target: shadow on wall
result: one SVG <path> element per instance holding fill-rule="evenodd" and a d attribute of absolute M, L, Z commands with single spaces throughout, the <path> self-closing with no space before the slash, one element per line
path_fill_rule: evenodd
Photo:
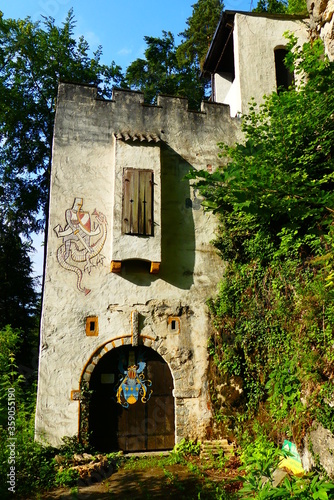
<path fill-rule="evenodd" d="M 157 279 L 161 279 L 181 289 L 189 290 L 193 282 L 193 277 L 195 257 L 195 233 L 189 181 L 184 179 L 185 175 L 191 170 L 192 166 L 172 149 L 164 144 L 161 148 L 161 230 L 162 237 L 161 250 L 162 257 L 159 274 L 149 274 L 150 263 L 143 261 L 123 261 L 121 277 L 140 286 L 148 286 Z"/>
<path fill-rule="evenodd" d="M 165 145 L 161 150 L 162 162 L 162 212 L 161 216 L 162 226 L 162 259 L 160 277 L 164 280 L 181 289 L 189 289 L 193 283 L 193 277 L 195 257 L 195 233 L 192 209 L 188 201 L 190 198 L 190 188 L 189 181 L 184 179 L 185 175 L 191 170 L 192 166 L 172 149 Z"/>

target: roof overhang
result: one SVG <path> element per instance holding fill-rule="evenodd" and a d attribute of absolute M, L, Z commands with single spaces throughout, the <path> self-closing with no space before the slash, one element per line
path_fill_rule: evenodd
<path fill-rule="evenodd" d="M 232 36 L 234 25 L 234 18 L 235 12 L 229 11 L 224 11 L 220 19 L 207 54 L 203 65 L 202 76 L 208 76 L 217 72 L 223 71 L 222 67 L 226 67 L 233 65 L 233 43 Z M 229 70 L 224 68 L 224 72 Z M 232 47 L 232 53 L 230 52 Z"/>

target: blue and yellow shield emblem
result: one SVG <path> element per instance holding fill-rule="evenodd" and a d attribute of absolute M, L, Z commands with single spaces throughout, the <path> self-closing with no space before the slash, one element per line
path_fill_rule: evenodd
<path fill-rule="evenodd" d="M 119 371 L 123 372 L 123 376 L 117 389 L 116 396 L 117 402 L 126 408 L 131 404 L 135 404 L 138 400 L 139 397 L 143 403 L 146 403 L 150 398 L 153 391 L 148 389 L 152 384 L 151 380 L 146 380 L 143 371 L 146 365 L 145 361 L 139 361 L 137 365 L 135 364 L 128 366 L 125 370 L 122 363 Z"/>

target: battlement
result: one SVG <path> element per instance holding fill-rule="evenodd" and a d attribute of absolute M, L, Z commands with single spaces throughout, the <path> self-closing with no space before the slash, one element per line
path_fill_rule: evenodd
<path fill-rule="evenodd" d="M 218 113 L 229 117 L 230 109 L 229 105 L 207 101 L 201 101 L 200 110 L 194 110 L 189 108 L 187 97 L 166 95 L 162 94 L 157 96 L 157 105 L 144 103 L 144 94 L 140 91 L 136 91 L 118 88 L 113 88 L 112 99 L 106 99 L 99 96 L 97 86 L 91 85 L 61 82 L 58 91 L 58 101 L 64 99 L 68 101 L 82 102 L 88 100 L 94 101 L 118 108 L 124 106 L 131 106 L 131 108 L 135 106 L 145 109 L 149 112 L 153 110 L 164 109 L 166 110 L 173 109 L 183 113 L 188 112 L 194 114 L 206 114 Z"/>
<path fill-rule="evenodd" d="M 58 92 L 55 133 L 55 139 L 61 137 L 62 142 L 76 140 L 80 137 L 86 137 L 86 146 L 90 143 L 113 142 L 115 134 L 126 130 L 136 134 L 150 134 L 160 137 L 162 141 L 186 157 L 191 156 L 200 143 L 202 148 L 210 150 L 217 149 L 217 143 L 223 141 L 231 144 L 242 137 L 239 119 L 231 118 L 229 106 L 219 103 L 205 101 L 201 103 L 200 111 L 190 110 L 188 104 L 188 98 L 163 95 L 158 96 L 156 105 L 150 105 L 144 102 L 144 96 L 142 92 L 114 88 L 111 100 L 103 99 L 99 96 L 97 87 L 89 85 L 80 85 L 68 83 L 60 83 Z"/>

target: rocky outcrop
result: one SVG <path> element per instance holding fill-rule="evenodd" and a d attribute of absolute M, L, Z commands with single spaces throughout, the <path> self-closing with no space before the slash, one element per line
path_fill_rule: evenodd
<path fill-rule="evenodd" d="M 334 435 L 329 430 L 324 428 L 321 424 L 314 422 L 305 439 L 303 449 L 300 453 L 303 467 L 306 471 L 311 470 L 314 466 L 319 465 L 323 467 L 330 478 L 334 478 Z"/>
<path fill-rule="evenodd" d="M 331 61 L 334 61 L 334 0 L 307 0 L 307 5 L 310 17 L 310 34 L 312 39 L 318 38 L 320 37 L 324 43 L 326 53 Z"/>
<path fill-rule="evenodd" d="M 325 428 L 318 422 L 314 422 L 311 428 L 304 439 L 303 448 L 300 453 L 303 467 L 306 471 L 311 470 L 314 466 L 319 465 L 324 468 L 329 477 L 334 478 L 334 436 L 329 430 Z M 307 6 L 310 17 L 310 36 L 313 40 L 319 38 L 324 42 L 325 51 L 330 61 L 334 61 L 334 0 L 307 0 Z"/>

